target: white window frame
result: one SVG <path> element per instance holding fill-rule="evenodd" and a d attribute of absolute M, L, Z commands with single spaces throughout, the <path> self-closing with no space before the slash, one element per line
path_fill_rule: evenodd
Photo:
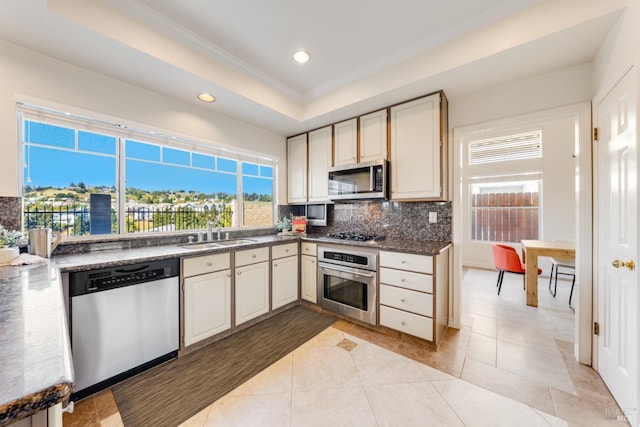
<path fill-rule="evenodd" d="M 278 160 L 262 153 L 251 153 L 190 139 L 143 129 L 135 129 L 113 122 L 94 118 L 18 101 L 16 105 L 19 152 L 18 158 L 19 162 L 19 193 L 22 198 L 24 189 L 23 168 L 25 164 L 23 143 L 24 139 L 23 129 L 25 120 L 33 121 L 78 130 L 104 134 L 116 137 L 116 172 L 118 203 L 118 232 L 107 235 L 124 237 L 130 235 L 148 233 L 152 232 L 126 233 L 125 215 L 126 209 L 126 189 L 125 184 L 126 176 L 124 146 L 126 140 L 133 140 L 145 143 L 149 143 L 185 151 L 225 158 L 237 162 L 236 226 L 227 229 L 259 229 L 272 228 L 273 225 L 243 227 L 243 209 L 242 162 L 246 162 L 271 167 L 273 171 L 272 182 L 272 217 L 277 219 L 277 196 L 276 198 Z M 180 230 L 176 233 L 184 232 L 187 230 Z M 81 236 L 70 236 L 70 238 L 76 238 Z"/>

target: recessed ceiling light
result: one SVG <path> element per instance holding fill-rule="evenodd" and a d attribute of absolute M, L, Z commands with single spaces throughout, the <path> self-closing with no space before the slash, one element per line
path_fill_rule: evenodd
<path fill-rule="evenodd" d="M 310 54 L 307 52 L 303 50 L 299 50 L 295 52 L 294 51 L 293 57 L 295 61 L 302 64 L 308 62 L 310 58 Z"/>
<path fill-rule="evenodd" d="M 215 101 L 215 97 L 213 95 L 206 93 L 202 93 L 198 94 L 198 99 L 204 102 L 206 102 L 210 103 Z"/>

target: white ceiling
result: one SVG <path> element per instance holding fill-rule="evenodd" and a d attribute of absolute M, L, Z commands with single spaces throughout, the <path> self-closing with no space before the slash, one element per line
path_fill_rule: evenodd
<path fill-rule="evenodd" d="M 452 98 L 533 75 L 592 61 L 603 41 L 626 5 L 626 0 L 396 0 L 389 2 L 377 0 L 234 0 L 2 0 L 0 18 L 0 38 L 59 59 L 288 135 L 361 114 L 398 101 L 442 89 Z M 299 47 L 310 52 L 312 61 L 304 65 L 294 63 L 290 56 Z M 201 90 L 215 94 L 217 102 L 207 106 L 194 98 Z"/>

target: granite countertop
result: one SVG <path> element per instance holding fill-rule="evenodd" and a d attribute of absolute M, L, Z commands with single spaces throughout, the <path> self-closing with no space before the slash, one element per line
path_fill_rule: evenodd
<path fill-rule="evenodd" d="M 314 235 L 310 234 L 302 238 L 303 240 L 326 243 L 364 247 L 381 250 L 428 255 L 437 255 L 452 243 L 448 241 L 418 241 L 402 239 L 386 239 L 375 241 L 362 242 L 347 240 L 343 240 L 328 238 L 324 235 Z"/>
<path fill-rule="evenodd" d="M 144 261 L 199 255 L 240 248 L 239 246 L 195 249 L 181 247 L 177 245 L 167 245 L 134 249 L 110 249 L 79 254 L 55 256 L 43 264 L 15 267 L 0 267 L 0 379 L 2 383 L 0 390 L 0 426 L 5 426 L 61 402 L 66 405 L 72 392 L 74 379 L 65 305 L 60 277 L 61 273 L 113 266 Z M 284 236 L 271 235 L 250 238 L 256 242 L 241 246 L 241 248 L 258 247 L 300 239 L 299 236 Z"/>
<path fill-rule="evenodd" d="M 71 395 L 74 379 L 65 308 L 58 269 L 48 263 L 36 265 L 19 267 L 0 267 L 0 380 L 2 384 L 0 388 L 0 426 L 4 426 L 61 402 L 65 405 Z"/>
<path fill-rule="evenodd" d="M 237 249 L 245 249 L 298 240 L 301 236 L 268 235 L 249 238 L 255 242 L 238 246 L 207 248 L 185 248 L 178 245 L 154 246 L 132 249 L 113 248 L 84 253 L 55 256 L 43 264 L 17 267 L 0 267 L 0 376 L 2 383 L 0 390 L 0 426 L 4 426 L 61 402 L 66 405 L 72 391 L 74 379 L 65 305 L 60 277 L 61 273 L 109 267 L 139 262 L 189 256 L 194 256 Z M 367 247 L 375 249 L 430 255 L 436 255 L 449 246 L 451 242 L 436 242 L 387 239 L 373 242 L 358 242 L 330 239 L 323 235 L 308 235 L 301 238 L 308 241 Z"/>

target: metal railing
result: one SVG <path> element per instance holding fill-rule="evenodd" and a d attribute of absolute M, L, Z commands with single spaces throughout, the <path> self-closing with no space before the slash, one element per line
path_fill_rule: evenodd
<path fill-rule="evenodd" d="M 232 227 L 234 213 L 231 205 L 221 203 L 208 206 L 173 206 L 169 205 L 161 206 L 128 206 L 125 211 L 125 220 L 124 225 L 126 233 L 201 229 L 206 228 L 208 222 L 213 221 L 217 227 Z M 78 236 L 94 234 L 91 229 L 97 220 L 95 217 L 93 225 L 89 207 L 74 206 L 47 206 L 41 207 L 25 206 L 24 214 L 24 229 L 26 230 L 40 226 L 46 227 L 66 236 Z M 110 229 L 111 233 L 117 233 L 118 228 L 116 210 L 111 208 Z M 105 234 L 104 226 L 99 234 Z M 104 218 L 99 219 L 104 222 Z"/>

